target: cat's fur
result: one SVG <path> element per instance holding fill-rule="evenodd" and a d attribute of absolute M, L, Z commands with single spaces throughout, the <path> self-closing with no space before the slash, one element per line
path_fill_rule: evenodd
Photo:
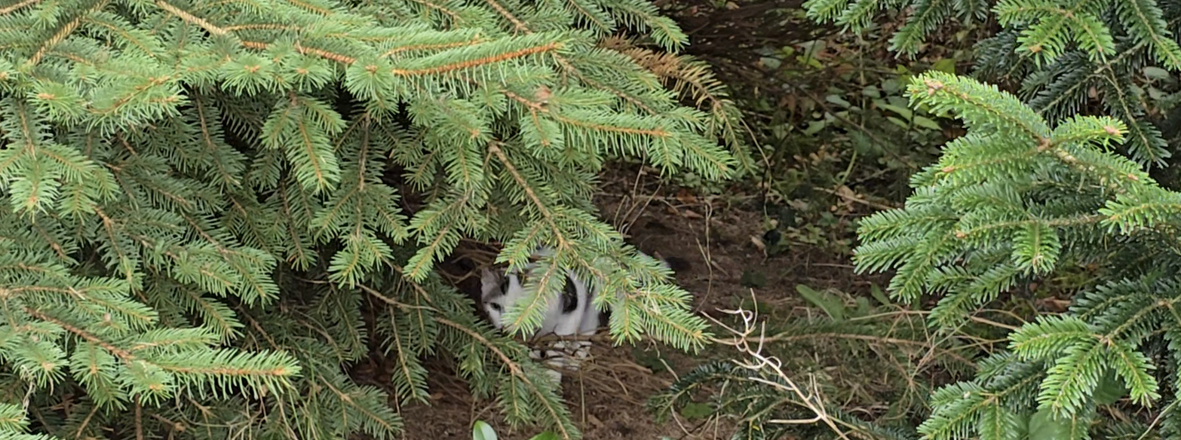
<path fill-rule="evenodd" d="M 581 335 L 592 335 L 599 326 L 600 313 L 591 302 L 593 292 L 588 291 L 588 286 L 576 277 L 572 270 L 566 270 L 563 289 L 556 301 L 551 300 L 545 313 L 542 324 L 535 334 L 540 335 L 555 334 L 560 336 Z M 482 299 L 483 307 L 494 327 L 503 328 L 502 316 L 507 309 L 525 296 L 522 275 L 515 273 L 500 274 L 485 268 L 481 277 Z"/>
<path fill-rule="evenodd" d="M 533 335 L 538 336 L 554 334 L 560 336 L 589 336 L 594 334 L 600 326 L 601 317 L 605 315 L 593 306 L 592 299 L 597 292 L 589 289 L 587 284 L 578 279 L 573 270 L 566 270 L 562 293 L 556 300 L 550 300 L 541 326 Z M 484 268 L 481 275 L 481 299 L 483 307 L 494 327 L 499 329 L 503 327 L 502 317 L 506 310 L 525 296 L 524 283 L 520 273 L 501 273 Z M 560 358 L 570 356 L 577 358 L 586 358 L 591 341 L 577 341 L 570 345 L 561 340 L 550 347 L 562 351 L 573 349 L 573 353 L 563 353 L 553 350 L 546 350 L 545 356 L 547 363 L 560 368 L 564 366 L 577 368 L 577 359 L 572 362 L 563 362 Z M 662 258 L 658 260 L 668 271 L 687 266 L 677 259 L 666 259 Z M 560 373 L 554 372 L 555 379 L 560 381 Z M 541 249 L 538 254 L 549 252 Z"/>

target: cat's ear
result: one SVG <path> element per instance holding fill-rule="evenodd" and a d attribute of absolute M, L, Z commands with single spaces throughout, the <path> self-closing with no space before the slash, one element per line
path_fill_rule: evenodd
<path fill-rule="evenodd" d="M 481 270 L 481 283 L 485 286 L 490 286 L 499 284 L 501 278 L 499 274 L 487 267 L 486 267 Z"/>

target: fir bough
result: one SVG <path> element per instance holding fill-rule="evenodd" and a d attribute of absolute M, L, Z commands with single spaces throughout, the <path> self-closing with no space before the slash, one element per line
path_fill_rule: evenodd
<path fill-rule="evenodd" d="M 559 397 L 521 345 L 478 320 L 469 298 L 441 280 L 434 269 L 463 239 L 504 242 L 500 261 L 520 268 L 538 245 L 555 249 L 538 270 L 566 267 L 620 295 L 601 295 L 598 306 L 612 305 L 611 334 L 618 343 L 648 335 L 682 349 L 697 350 L 708 340 L 705 322 L 686 311 L 688 293 L 662 282 L 658 264 L 623 245 L 620 234 L 596 218 L 590 199 L 598 172 L 615 158 L 640 158 L 663 173 L 692 172 L 712 180 L 742 173 L 746 147 L 717 126 L 731 116 L 718 108 L 684 107 L 654 74 L 623 53 L 596 45 L 608 35 L 634 30 L 666 50 L 685 45 L 685 35 L 646 0 L 541 2 L 424 0 L 248 2 L 100 0 L 10 1 L 0 4 L 0 274 L 0 429 L 9 434 L 34 431 L 59 438 L 168 436 L 172 438 L 223 439 L 247 433 L 260 438 L 343 438 L 358 432 L 389 439 L 402 425 L 381 385 L 354 381 L 344 371 L 376 350 L 392 364 L 392 397 L 403 404 L 428 400 L 423 356 L 451 355 L 477 397 L 496 399 L 510 424 L 543 423 L 564 438 L 580 437 Z M 554 285 L 530 284 L 529 298 L 507 315 L 519 332 L 537 328 Z"/>
<path fill-rule="evenodd" d="M 910 11 L 904 25 L 891 36 L 891 49 L 909 57 L 921 53 L 928 37 L 949 22 L 964 24 L 997 21 L 1001 31 L 974 44 L 972 74 L 978 79 L 1014 87 L 1022 99 L 1047 120 L 1057 121 L 1076 115 L 1108 115 L 1119 119 L 1127 126 L 1126 141 L 1120 145 L 1140 165 L 1165 168 L 1178 149 L 1181 115 L 1177 110 L 1179 85 L 1173 76 L 1181 67 L 1181 48 L 1177 34 L 1181 20 L 1181 3 L 1174 0 L 1110 0 L 1088 1 L 1062 0 L 925 0 L 885 2 L 870 0 L 808 0 L 805 5 L 811 18 L 821 21 L 832 21 L 858 33 L 867 30 L 883 8 L 895 12 Z M 1166 184 L 1175 185 L 1175 174 Z"/>
<path fill-rule="evenodd" d="M 918 76 L 908 90 L 914 105 L 957 117 L 968 127 L 968 134 L 948 144 L 941 160 L 918 173 L 911 181 L 915 191 L 903 209 L 881 212 L 862 221 L 858 232 L 864 243 L 855 251 L 859 271 L 897 270 L 890 284 L 890 293 L 911 302 L 929 294 L 939 299 L 930 316 L 932 324 L 944 330 L 956 327 L 970 314 L 1016 285 L 1087 266 L 1090 278 L 1065 314 L 1044 316 L 1010 333 L 1008 351 L 995 353 L 980 363 L 977 379 L 945 387 L 933 396 L 934 414 L 918 429 L 926 438 L 947 439 L 977 435 L 989 439 L 1021 439 L 1025 428 L 1053 429 L 1063 438 L 1088 438 L 1099 406 L 1121 400 L 1148 408 L 1172 407 L 1179 397 L 1176 374 L 1181 366 L 1181 317 L 1174 310 L 1181 299 L 1181 251 L 1176 240 L 1181 194 L 1160 188 L 1135 162 L 1111 151 L 1112 144 L 1125 141 L 1126 126 L 1112 117 L 1073 117 L 1051 125 L 1012 96 L 970 79 L 934 72 Z M 1181 420 L 1174 411 L 1160 412 L 1165 438 L 1181 438 Z"/>

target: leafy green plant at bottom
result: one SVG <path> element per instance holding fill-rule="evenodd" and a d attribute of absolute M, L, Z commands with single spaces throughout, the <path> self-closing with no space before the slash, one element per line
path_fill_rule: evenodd
<path fill-rule="evenodd" d="M 487 423 L 482 420 L 478 420 L 473 424 L 472 439 L 475 440 L 498 440 L 498 436 L 495 430 Z M 549 431 L 545 431 L 530 438 L 529 440 L 556 440 L 560 438 L 554 433 Z"/>

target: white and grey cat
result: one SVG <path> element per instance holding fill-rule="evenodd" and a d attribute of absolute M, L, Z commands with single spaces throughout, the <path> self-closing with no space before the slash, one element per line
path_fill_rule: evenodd
<path fill-rule="evenodd" d="M 598 330 L 603 314 L 591 303 L 598 290 L 592 290 L 588 284 L 578 279 L 573 270 L 567 269 L 562 291 L 556 301 L 549 301 L 541 326 L 532 336 L 542 336 L 552 334 L 560 336 L 591 336 Z M 481 275 L 481 298 L 483 307 L 495 328 L 503 328 L 502 316 L 507 309 L 526 296 L 521 273 L 512 272 L 506 273 L 485 268 Z M 536 352 L 530 353 L 534 358 L 543 357 L 551 367 L 577 369 L 580 360 L 589 355 L 590 341 L 558 341 L 551 345 L 552 350 L 546 350 L 543 356 Z M 659 262 L 669 271 L 675 270 L 672 261 L 680 264 L 679 260 L 660 258 Z M 551 370 L 551 376 L 560 381 L 560 373 Z M 549 253 L 548 249 L 538 250 L 535 255 Z M 534 267 L 530 265 L 525 268 L 526 273 Z"/>

